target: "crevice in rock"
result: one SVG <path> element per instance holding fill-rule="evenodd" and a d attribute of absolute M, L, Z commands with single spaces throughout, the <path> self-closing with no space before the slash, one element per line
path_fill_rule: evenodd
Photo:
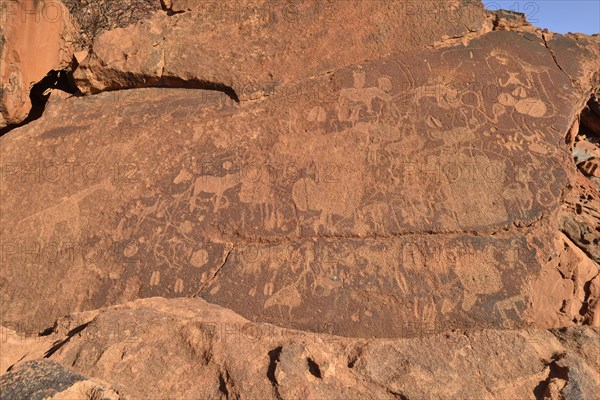
<path fill-rule="evenodd" d="M 570 231 L 566 229 L 562 228 L 564 229 L 560 229 L 560 232 L 564 234 L 571 242 L 574 246 L 581 250 L 586 256 L 592 260 L 595 260 L 594 254 L 593 256 L 586 247 L 586 245 L 592 244 L 587 241 L 583 235 L 582 235 L 578 238 L 573 237 Z"/>
<path fill-rule="evenodd" d="M 558 363 L 566 354 L 553 354 L 551 361 L 545 365 L 548 370 L 548 374 L 545 380 L 539 382 L 539 383 L 535 388 L 533 392 L 536 399 L 542 400 L 550 398 L 557 398 L 554 396 L 550 396 L 553 390 L 552 386 L 557 382 L 566 382 L 568 385 L 569 377 L 568 378 L 569 368 L 558 365 Z"/>
<path fill-rule="evenodd" d="M 229 391 L 227 387 L 227 383 L 228 379 L 225 379 L 223 372 L 220 372 L 218 377 L 219 381 L 219 391 L 224 395 L 226 399 L 229 399 Z M 224 374 L 227 375 L 227 373 Z"/>
<path fill-rule="evenodd" d="M 165 11 L 168 16 L 172 16 L 178 14 L 184 13 L 187 11 L 185 10 L 173 10 L 172 0 L 160 0 L 162 10 Z M 191 10 L 186 10 L 189 11 Z"/>
<path fill-rule="evenodd" d="M 497 239 L 510 238 L 512 233 L 526 233 L 531 231 L 544 221 L 545 216 L 541 215 L 534 220 L 528 223 L 506 226 L 501 226 L 496 229 L 468 230 L 455 230 L 435 231 L 431 230 L 415 231 L 389 232 L 384 233 L 374 232 L 368 232 L 364 234 L 345 233 L 327 233 L 300 235 L 296 236 L 290 235 L 275 237 L 261 236 L 251 237 L 242 233 L 236 232 L 221 232 L 221 235 L 212 238 L 213 241 L 221 241 L 234 242 L 240 245 L 277 245 L 306 240 L 357 240 L 364 241 L 391 240 L 407 238 L 421 238 L 461 236 L 466 236 L 474 238 L 483 237 L 491 237 Z"/>
<path fill-rule="evenodd" d="M 204 289 L 206 287 L 212 282 L 213 282 L 222 269 L 226 264 L 230 256 L 234 249 L 234 246 L 230 246 L 232 247 L 226 253 L 222 263 L 221 264 L 215 271 L 211 278 L 207 280 L 193 296 L 190 297 L 194 298 L 197 297 Z"/>
<path fill-rule="evenodd" d="M 54 327 L 49 327 L 40 332 L 38 336 L 43 337 L 45 336 L 49 336 L 54 333 Z"/>
<path fill-rule="evenodd" d="M 196 89 L 222 92 L 236 103 L 240 103 L 241 101 L 235 90 L 231 87 L 222 83 L 200 80 L 186 80 L 175 77 L 165 77 L 161 77 L 158 85 L 155 86 L 158 88 L 173 88 Z M 135 87 L 132 87 L 133 90 Z"/>
<path fill-rule="evenodd" d="M 348 354 L 347 361 L 347 366 L 349 369 L 353 369 L 363 354 L 363 346 L 357 346 Z"/>
<path fill-rule="evenodd" d="M 279 362 L 281 353 L 283 348 L 280 346 L 268 352 L 269 358 L 269 364 L 267 372 L 267 377 L 271 383 L 274 389 L 276 398 L 281 399 L 278 388 L 278 383 L 275 374 L 277 366 Z"/>
<path fill-rule="evenodd" d="M 403 394 L 398 392 L 387 389 L 387 392 L 396 398 L 396 399 L 401 400 L 409 400 L 409 398 Z"/>
<path fill-rule="evenodd" d="M 590 299 L 592 295 L 591 287 L 592 281 L 598 277 L 598 274 L 591 279 L 583 284 L 584 298 L 582 301 L 582 305 L 579 311 L 579 314 L 584 318 L 587 316 L 590 311 Z"/>
<path fill-rule="evenodd" d="M 92 322 L 89 322 L 76 327 L 67 333 L 67 337 L 63 340 L 56 343 L 45 353 L 44 358 L 50 358 L 53 354 L 70 341 L 72 337 L 81 332 Z"/>
<path fill-rule="evenodd" d="M 95 95 L 108 92 L 114 92 L 126 90 L 143 89 L 155 88 L 158 89 L 189 89 L 214 91 L 223 93 L 237 104 L 242 103 L 236 91 L 232 87 L 222 83 L 203 80 L 188 80 L 177 77 L 162 76 L 158 78 L 154 77 L 147 77 L 129 73 L 124 75 L 124 78 L 131 83 L 122 87 L 116 87 L 99 90 L 92 90 L 88 95 Z"/>
<path fill-rule="evenodd" d="M 348 361 L 347 366 L 350 369 L 354 368 L 355 365 L 358 360 L 358 357 L 356 356 L 351 356 Z"/>
<path fill-rule="evenodd" d="M 567 77 L 575 86 L 579 88 L 580 87 L 578 82 L 569 75 L 560 65 L 553 50 L 551 48 L 548 43 L 548 40 L 546 36 L 547 34 L 543 31 L 541 36 L 544 43 L 544 45 L 548 50 L 554 62 L 560 71 L 564 73 Z"/>
<path fill-rule="evenodd" d="M 52 89 L 58 89 L 73 95 L 77 94 L 78 90 L 74 82 L 71 70 L 67 69 L 61 70 L 52 70 L 40 81 L 32 86 L 29 96 L 31 103 L 31 109 L 26 119 L 19 123 L 10 125 L 0 129 L 0 137 L 14 129 L 24 126 L 40 118 L 43 114 L 51 93 Z"/>
<path fill-rule="evenodd" d="M 574 161 L 579 171 L 591 180 L 600 185 L 600 92 L 592 95 L 581 112 L 578 119 L 578 128 L 573 132 L 569 138 L 572 149 Z"/>
<path fill-rule="evenodd" d="M 307 363 L 309 370 L 310 374 L 319 379 L 322 379 L 322 376 L 319 365 L 311 358 L 309 356 L 307 359 Z"/>

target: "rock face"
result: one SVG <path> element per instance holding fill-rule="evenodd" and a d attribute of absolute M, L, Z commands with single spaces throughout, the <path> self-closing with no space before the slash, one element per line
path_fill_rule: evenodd
<path fill-rule="evenodd" d="M 0 343 L 1 347 L 0 356 L 0 374 L 3 374 L 9 370 L 9 368 L 18 363 L 38 359 L 43 357 L 49 348 L 48 342 L 39 338 L 33 339 L 29 336 L 38 334 L 38 332 L 26 332 L 22 331 L 18 332 L 0 325 Z"/>
<path fill-rule="evenodd" d="M 559 387 L 568 398 L 587 398 L 600 389 L 598 328 L 564 328 L 557 330 L 483 330 L 468 332 L 459 331 L 413 339 L 373 340 L 344 338 L 325 333 L 317 334 L 280 328 L 267 324 L 251 322 L 230 311 L 197 299 L 171 299 L 154 298 L 140 300 L 92 313 L 76 314 L 59 320 L 49 337 L 57 342 L 48 353 L 48 358 L 77 372 L 76 378 L 83 380 L 83 375 L 93 376 L 110 383 L 123 398 L 201 398 L 320 399 L 327 398 L 370 399 L 427 398 L 528 399 L 549 397 Z M 12 372 L 0 381 L 0 387 L 19 387 Z M 67 377 L 58 380 L 64 388 Z"/>
<path fill-rule="evenodd" d="M 158 13 L 143 23 L 106 32 L 95 41 L 89 56 L 83 60 L 75 74 L 78 86 L 83 92 L 88 93 L 132 87 L 184 84 L 188 87 L 212 88 L 231 88 L 241 100 L 257 98 L 270 95 L 281 86 L 292 82 L 303 85 L 299 79 L 312 77 L 367 60 L 378 58 L 396 52 L 423 48 L 449 37 L 459 37 L 484 26 L 485 14 L 481 3 L 461 0 L 442 4 L 438 2 L 423 6 L 400 1 L 368 1 L 354 0 L 349 2 L 319 1 L 291 2 L 263 0 L 236 0 L 216 3 L 211 2 L 183 1 L 167 2 L 170 13 Z"/>
<path fill-rule="evenodd" d="M 340 69 L 303 83 L 299 88 L 290 85 L 259 102 L 236 103 L 223 93 L 174 89 L 151 89 L 110 93 L 52 103 L 43 118 L 24 127 L 23 134 L 6 136 L 2 144 L 6 175 L 1 190 L 10 194 L 3 203 L 3 236 L 12 238 L 3 277 L 11 283 L 3 301 L 10 305 L 5 315 L 10 324 L 32 321 L 47 325 L 66 312 L 103 306 L 146 296 L 198 296 L 233 309 L 250 319 L 315 331 L 326 321 L 335 325 L 337 334 L 365 337 L 409 337 L 405 325 L 416 318 L 435 332 L 451 327 L 519 327 L 534 321 L 572 321 L 586 301 L 585 288 L 598 272 L 597 263 L 590 263 L 582 279 L 555 299 L 554 293 L 532 292 L 544 265 L 565 249 L 551 245 L 559 236 L 559 212 L 570 177 L 577 175 L 568 147 L 561 145 L 587 95 L 558 67 L 542 39 L 516 32 L 496 31 L 471 40 L 468 46 L 423 50 Z M 561 308 L 575 290 L 582 293 L 566 315 Z M 582 65 L 593 54 L 573 43 Z M 534 296 L 552 296 L 552 309 L 545 297 L 532 304 Z M 39 294 L 50 300 L 32 307 Z M 60 285 L 66 296 L 50 294 Z M 29 195 L 32 182 L 38 189 L 35 196 Z M 439 85 L 439 75 L 451 84 Z"/>
<path fill-rule="evenodd" d="M 556 35 L 531 27 L 519 13 L 485 11 L 480 1 L 412 2 L 245 1 L 218 3 L 132 0 L 125 2 L 66 2 L 76 31 L 68 59 L 75 57 L 74 71 L 62 70 L 81 92 L 72 97 L 54 89 L 42 117 L 0 137 L 1 324 L 10 332 L 43 333 L 53 344 L 3 341 L 10 350 L 1 356 L 3 371 L 14 363 L 44 356 L 118 389 L 113 395 L 137 398 L 498 398 L 587 398 L 598 391 L 600 304 L 600 192 L 595 165 L 600 151 L 600 36 Z M 270 332 L 249 342 L 226 340 L 232 326 Z M 85 392 L 96 383 L 68 390 Z"/>
<path fill-rule="evenodd" d="M 73 40 L 77 32 L 71 23 L 68 11 L 60 1 L 52 0 L 18 0 L 0 2 L 0 130 L 9 125 L 15 125 L 26 119 L 32 108 L 30 93 L 33 85 L 41 81 L 51 71 L 64 69 L 70 65 L 73 52 Z"/>
<path fill-rule="evenodd" d="M 66 6 L 76 25 L 79 29 L 79 36 L 74 44 L 77 51 L 85 50 L 93 44 L 94 39 L 102 33 L 117 28 L 123 28 L 150 17 L 153 13 L 162 10 L 160 0 L 121 0 L 117 2 L 109 0 L 63 0 L 62 3 Z"/>
<path fill-rule="evenodd" d="M 69 400 L 78 399 L 93 400 L 97 399 L 116 400 L 123 399 L 117 392 L 98 383 L 89 380 L 82 376 L 67 369 L 60 364 L 44 359 L 23 363 L 4 375 L 0 376 L 0 392 L 3 399 L 60 400 Z"/>

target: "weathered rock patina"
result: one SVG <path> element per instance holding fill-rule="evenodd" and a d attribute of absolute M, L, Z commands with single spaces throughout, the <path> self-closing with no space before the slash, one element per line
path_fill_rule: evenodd
<path fill-rule="evenodd" d="M 75 4 L 66 0 L 75 32 L 66 75 L 81 91 L 70 96 L 54 88 L 42 116 L 0 137 L 1 324 L 9 334 L 42 333 L 49 343 L 3 340 L 2 369 L 43 356 L 74 370 L 86 381 L 55 395 L 92 396 L 102 378 L 115 398 L 299 398 L 584 398 L 598 392 L 598 328 L 600 324 L 600 193 L 596 160 L 600 157 L 600 36 L 559 35 L 530 26 L 521 13 L 485 11 L 481 2 L 279 1 L 204 2 L 136 0 Z M 215 329 L 232 326 L 270 332 L 246 344 L 217 339 Z M 28 381 L 12 390 L 29 390 Z M 31 377 L 32 388 L 43 378 Z"/>
<path fill-rule="evenodd" d="M 5 174 L 2 191 L 12 194 L 5 200 L 5 236 L 15 239 L 4 278 L 18 286 L 18 274 L 31 277 L 20 282 L 36 288 L 31 297 L 59 285 L 70 295 L 36 309 L 25 300 L 20 309 L 10 297 L 9 321 L 16 324 L 24 315 L 48 323 L 66 311 L 95 308 L 142 296 L 199 296 L 231 308 L 251 319 L 315 331 L 325 318 L 347 336 L 404 337 L 406 320 L 424 319 L 439 329 L 479 326 L 514 327 L 530 324 L 531 288 L 542 266 L 557 250 L 550 244 L 559 231 L 558 213 L 574 167 L 564 137 L 578 111 L 577 106 L 585 96 L 558 66 L 542 40 L 516 32 L 498 31 L 471 40 L 468 45 L 406 53 L 342 69 L 281 90 L 262 101 L 237 103 L 222 93 L 197 90 L 146 89 L 103 94 L 88 98 L 74 98 L 52 104 L 42 119 L 3 139 Z M 40 263 L 29 260 L 28 248 L 39 245 Z M 57 260 L 48 260 L 49 245 L 59 247 Z M 35 198 L 22 202 L 34 183 L 38 188 Z M 549 315 L 560 310 L 537 310 Z"/>

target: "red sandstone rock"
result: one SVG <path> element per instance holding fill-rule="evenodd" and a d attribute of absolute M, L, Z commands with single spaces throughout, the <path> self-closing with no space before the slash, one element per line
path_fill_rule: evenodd
<path fill-rule="evenodd" d="M 2 277 L 11 284 L 2 301 L 9 306 L 5 318 L 11 323 L 49 324 L 62 314 L 149 296 L 199 296 L 230 308 L 254 320 L 316 331 L 327 320 L 340 335 L 393 337 L 413 335 L 405 325 L 417 318 L 436 333 L 450 326 L 464 329 L 475 327 L 561 326 L 579 318 L 577 309 L 589 296 L 567 292 L 531 292 L 546 264 L 564 251 L 558 243 L 562 197 L 577 175 L 567 146 L 560 147 L 586 95 L 557 65 L 541 38 L 500 30 L 472 39 L 468 46 L 423 50 L 338 70 L 256 102 L 236 104 L 224 94 L 190 90 L 149 89 L 71 99 L 51 105 L 42 119 L 2 139 L 2 149 L 6 170 L 3 235 L 12 239 Z M 598 271 L 593 262 L 577 286 L 581 292 Z M 587 68 L 586 49 L 574 44 L 574 61 Z M 471 82 L 507 82 L 496 87 L 470 88 Z M 440 75 L 450 83 L 445 87 L 436 83 Z M 32 308 L 40 294 L 49 299 Z M 566 315 L 561 304 L 574 301 Z M 52 294 L 59 285 L 65 295 Z"/>
<path fill-rule="evenodd" d="M 15 394 L 51 390 L 55 398 L 94 398 L 106 380 L 112 398 L 492 398 L 586 398 L 598 392 L 600 304 L 600 189 L 596 166 L 600 148 L 600 36 L 558 35 L 532 27 L 518 12 L 485 13 L 480 2 L 306 2 L 249 1 L 218 3 L 142 0 L 83 2 L 65 1 L 78 31 L 67 53 L 76 57 L 74 77 L 84 96 L 72 96 L 54 89 L 42 117 L 0 137 L 1 322 L 8 333 L 2 343 L 1 368 L 44 355 L 60 363 L 19 365 L 0 378 L 0 387 Z M 0 53 L 32 56 L 30 43 L 6 27 L 2 36 L 9 39 Z M 44 33 L 57 44 L 55 28 L 27 26 L 27 30 Z M 0 125 L 21 121 L 4 105 Z M 22 334 L 38 332 L 45 336 L 23 340 Z M 54 63 L 39 63 L 30 76 Z M 47 379 L 47 372 L 69 379 Z"/>
<path fill-rule="evenodd" d="M 1 1 L 0 6 L 0 128 L 19 123 L 26 119 L 31 109 L 30 93 L 32 86 L 42 80 L 50 71 L 64 69 L 71 63 L 73 42 L 76 32 L 67 10 L 61 2 L 56 0 L 19 0 L 15 1 Z"/>
<path fill-rule="evenodd" d="M 85 50 L 92 45 L 97 36 L 104 32 L 117 28 L 123 28 L 149 18 L 154 12 L 159 12 L 162 8 L 159 0 L 121 0 L 117 1 L 111 0 L 62 0 L 79 28 L 79 34 L 74 45 L 76 50 Z"/>
<path fill-rule="evenodd" d="M 599 347 L 598 328 L 572 328 L 549 331 L 539 330 L 483 330 L 468 332 L 459 331 L 413 339 L 375 340 L 344 338 L 325 333 L 317 334 L 279 328 L 268 324 L 252 323 L 230 311 L 197 299 L 154 299 L 140 300 L 100 311 L 94 315 L 74 315 L 59 322 L 51 336 L 57 343 L 49 353 L 49 358 L 82 375 L 106 382 L 123 397 L 137 399 L 162 398 L 210 398 L 311 399 L 334 398 L 357 399 L 438 398 L 534 399 L 545 393 L 561 393 L 569 398 L 587 398 L 600 389 L 600 381 L 597 376 Z"/>
<path fill-rule="evenodd" d="M 7 373 L 0 377 L 0 391 L 3 399 L 36 399 L 61 400 L 94 400 L 98 399 L 109 400 L 123 400 L 128 399 L 101 382 L 90 380 L 65 368 L 61 365 L 45 359 L 26 362 L 16 365 Z"/>
<path fill-rule="evenodd" d="M 184 85 L 188 87 L 228 87 L 233 89 L 239 99 L 254 99 L 271 94 L 283 85 L 323 74 L 345 66 L 385 56 L 400 51 L 408 51 L 429 46 L 444 38 L 463 36 L 484 26 L 485 14 L 480 2 L 452 1 L 447 3 L 431 2 L 420 4 L 397 1 L 351 1 L 337 2 L 313 0 L 293 3 L 281 1 L 255 0 L 217 2 L 174 1 L 165 3 L 175 14 L 158 13 L 142 23 L 104 33 L 97 38 L 87 59 L 82 62 L 75 75 L 78 86 L 85 94 L 131 87 Z"/>
<path fill-rule="evenodd" d="M 9 329 L 0 325 L 0 343 L 1 347 L 0 356 L 0 374 L 6 373 L 9 368 L 15 364 L 40 358 L 44 356 L 49 347 L 49 343 L 47 340 L 31 338 L 30 336 L 39 332 L 29 332 L 29 337 L 23 332 L 18 332 L 13 329 Z"/>

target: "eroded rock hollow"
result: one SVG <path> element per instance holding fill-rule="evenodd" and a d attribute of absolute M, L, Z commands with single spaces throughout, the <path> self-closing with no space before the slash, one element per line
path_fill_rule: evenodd
<path fill-rule="evenodd" d="M 14 398 L 195 398 L 548 399 L 591 398 L 600 391 L 600 36 L 562 35 L 532 27 L 521 13 L 486 11 L 480 1 L 241 1 L 216 3 L 176 0 L 81 1 L 25 0 L 3 5 L 0 47 L 1 266 L 0 271 L 2 343 L 0 388 Z"/>

